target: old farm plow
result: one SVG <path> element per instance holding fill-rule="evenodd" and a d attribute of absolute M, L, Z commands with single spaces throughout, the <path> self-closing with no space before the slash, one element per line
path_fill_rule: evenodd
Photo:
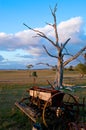
<path fill-rule="evenodd" d="M 85 99 L 83 99 L 83 104 L 79 103 L 75 96 L 71 95 L 73 94 L 65 93 L 64 91 L 52 89 L 52 87 L 49 88 L 41 87 L 34 86 L 28 90 L 27 89 L 28 97 L 23 98 L 20 102 L 16 102 L 15 105 L 29 117 L 35 125 L 34 124 L 35 129 L 44 130 L 86 130 L 86 122 L 81 122 L 80 119 L 80 110 L 83 109 L 81 110 L 85 111 Z M 83 116 L 85 116 L 86 113 L 85 112 Z M 37 124 L 40 124 L 38 127 Z"/>

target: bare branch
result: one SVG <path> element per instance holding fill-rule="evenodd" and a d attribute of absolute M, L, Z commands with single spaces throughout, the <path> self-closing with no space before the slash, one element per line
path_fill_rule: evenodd
<path fill-rule="evenodd" d="M 66 65 L 70 62 L 72 61 L 81 55 L 82 52 L 86 50 L 86 46 L 83 48 L 77 53 L 72 57 L 70 58 L 66 61 L 65 61 L 63 65 L 65 66 Z"/>
<path fill-rule="evenodd" d="M 64 56 L 65 55 L 69 55 L 69 56 L 73 57 L 73 55 L 69 53 L 67 49 L 65 48 L 64 48 L 66 51 L 67 52 L 62 55 Z M 75 59 L 80 63 L 82 62 L 78 59 Z"/>
<path fill-rule="evenodd" d="M 58 57 L 53 55 L 49 53 L 45 46 L 43 44 L 43 47 L 48 55 L 55 58 L 59 58 Z"/>
<path fill-rule="evenodd" d="M 54 8 L 54 15 L 57 10 L 57 3 Z"/>
<path fill-rule="evenodd" d="M 54 23 L 53 26 L 55 31 L 56 43 L 57 48 L 59 49 L 58 38 L 57 26 L 56 19 L 56 14 L 55 14 L 57 9 L 57 5 L 56 3 L 54 10 L 53 10 L 50 8 L 52 14 L 54 19 Z"/>
<path fill-rule="evenodd" d="M 69 53 L 64 53 L 63 56 L 66 55 L 72 56 L 73 58 L 73 55 Z"/>
<path fill-rule="evenodd" d="M 40 62 L 35 65 L 38 65 L 43 64 L 49 66 L 50 67 L 54 67 L 54 66 L 47 63 L 44 63 Z"/>
<path fill-rule="evenodd" d="M 33 29 L 24 23 L 22 24 L 25 25 L 28 29 L 33 30 Z"/>
<path fill-rule="evenodd" d="M 52 27 L 54 26 L 51 24 L 46 22 L 46 24 Z"/>
<path fill-rule="evenodd" d="M 63 53 L 63 56 L 66 55 L 74 56 L 68 52 L 67 48 L 64 47 L 64 48 L 66 52 L 67 53 Z"/>
<path fill-rule="evenodd" d="M 64 56 L 65 55 L 69 55 L 69 56 L 73 57 L 73 55 L 69 53 L 67 49 L 65 48 L 64 48 L 66 51 L 67 52 L 62 55 Z M 78 59 L 75 59 L 80 63 L 82 62 Z"/>
<path fill-rule="evenodd" d="M 66 45 L 69 41 L 71 38 L 68 38 L 64 44 L 63 43 L 61 49 L 63 50 L 64 49 Z"/>
<path fill-rule="evenodd" d="M 36 29 L 34 29 L 30 27 L 24 23 L 23 23 L 26 27 L 33 31 L 37 33 L 38 36 L 42 37 L 47 40 L 51 43 L 53 44 L 51 45 L 55 45 L 53 46 L 57 47 L 53 41 L 49 38 L 42 32 Z"/>
<path fill-rule="evenodd" d="M 55 12 L 56 14 L 57 8 L 57 3 L 54 8 L 54 10 L 52 10 L 51 6 L 50 8 L 51 12 L 54 17 Z"/>
<path fill-rule="evenodd" d="M 35 38 L 40 36 L 35 35 L 37 36 L 32 36 L 32 38 Z"/>
<path fill-rule="evenodd" d="M 28 29 L 33 30 L 33 31 L 38 33 L 38 36 L 40 34 L 44 36 L 46 35 L 42 32 L 38 30 L 34 29 L 30 27 L 24 23 L 23 23 Z"/>
<path fill-rule="evenodd" d="M 55 15 L 57 8 L 57 3 L 54 9 L 53 15 L 54 19 L 54 26 L 53 26 L 55 30 L 56 41 L 56 45 L 59 46 L 58 41 L 58 35 L 57 28 L 56 17 L 56 13 Z"/>

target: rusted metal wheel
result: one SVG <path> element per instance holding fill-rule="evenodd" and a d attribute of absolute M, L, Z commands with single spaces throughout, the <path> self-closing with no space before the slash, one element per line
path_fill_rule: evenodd
<path fill-rule="evenodd" d="M 45 104 L 43 109 L 43 113 L 42 116 L 43 122 L 46 127 L 50 127 L 53 130 L 67 130 L 67 127 L 68 123 L 73 121 L 77 122 L 79 115 L 79 107 L 78 102 L 75 98 L 75 97 L 70 94 L 64 93 L 64 95 L 62 101 L 63 102 L 61 102 L 55 106 L 52 106 L 52 103 L 51 103 L 53 99 L 53 98 L 58 96 L 59 97 L 62 93 L 63 95 L 63 92 L 59 92 L 57 93 L 56 93 L 48 99 L 48 100 Z"/>

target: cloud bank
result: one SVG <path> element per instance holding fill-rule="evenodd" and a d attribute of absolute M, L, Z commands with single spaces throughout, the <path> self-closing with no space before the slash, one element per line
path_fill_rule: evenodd
<path fill-rule="evenodd" d="M 32 62 L 39 62 L 40 60 L 44 60 L 44 59 L 50 62 L 51 62 L 51 60 L 44 51 L 42 47 L 43 44 L 45 44 L 50 50 L 53 54 L 54 50 L 53 47 L 48 43 L 46 42 L 48 41 L 40 37 L 33 37 L 36 36 L 36 33 L 31 30 L 23 30 L 25 31 L 14 33 L 16 34 L 7 34 L 3 32 L 0 33 L 0 51 L 3 52 L 7 52 L 7 54 L 10 53 L 14 52 L 14 57 L 16 60 L 16 57 L 20 59 L 21 59 L 21 63 L 26 62 L 26 64 Z M 84 23 L 82 18 L 80 17 L 75 17 L 65 21 L 64 21 L 58 24 L 57 28 L 58 30 L 59 39 L 59 43 L 64 43 L 68 38 L 72 38 L 71 39 L 68 44 L 69 44 L 69 48 L 70 46 L 72 47 L 73 45 L 73 50 L 71 50 L 72 53 L 74 49 L 76 51 L 78 50 L 84 46 L 86 45 L 86 34 L 84 30 Z M 41 31 L 46 34 L 46 35 L 54 40 L 55 36 L 54 33 L 53 28 L 48 25 L 44 26 L 46 27 L 36 28 L 37 29 Z M 7 55 L 6 58 L 1 52 L 0 55 L 0 60 L 2 60 L 7 59 Z M 8 60 L 11 62 L 10 65 L 11 67 L 12 60 L 13 59 L 8 56 Z M 18 56 L 18 52 L 19 50 L 19 54 Z M 17 61 L 18 63 L 18 60 Z M 20 60 L 19 61 L 20 63 Z"/>

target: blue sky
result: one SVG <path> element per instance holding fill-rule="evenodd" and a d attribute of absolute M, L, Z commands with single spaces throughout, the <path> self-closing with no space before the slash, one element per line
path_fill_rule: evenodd
<path fill-rule="evenodd" d="M 71 40 L 67 47 L 69 51 L 72 54 L 79 50 L 86 45 L 86 13 L 85 15 L 86 9 L 86 0 L 0 0 L 0 69 L 25 69 L 28 64 L 33 64 L 35 67 L 40 68 L 43 66 L 36 66 L 35 64 L 44 61 L 42 62 L 46 63 L 46 61 L 51 64 L 55 64 L 58 62 L 54 59 L 53 59 L 47 55 L 43 49 L 42 45 L 44 45 L 48 46 L 49 50 L 50 51 L 54 54 L 56 53 L 54 49 L 46 40 L 39 38 L 33 38 L 36 34 L 34 33 L 23 25 L 23 23 L 26 23 L 30 27 L 39 29 L 45 33 L 46 35 L 51 36 L 54 38 L 53 31 L 46 23 L 46 22 L 51 23 L 53 23 L 53 18 L 49 7 L 54 8 L 54 7 L 57 2 L 57 5 L 58 3 L 56 17 L 57 15 L 57 25 L 59 37 L 59 42 L 60 42 L 64 43 L 67 38 L 71 37 Z M 75 61 L 70 64 L 75 65 Z M 67 57 L 65 57 L 66 61 Z"/>

